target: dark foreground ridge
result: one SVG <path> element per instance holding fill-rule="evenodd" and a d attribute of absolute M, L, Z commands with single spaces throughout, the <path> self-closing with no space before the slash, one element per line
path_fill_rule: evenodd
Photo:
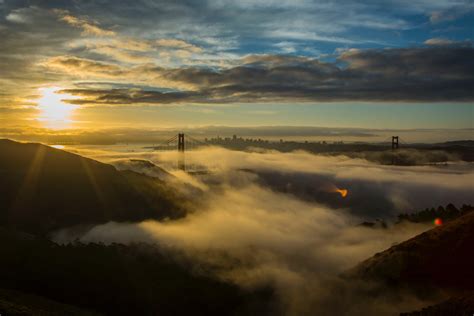
<path fill-rule="evenodd" d="M 265 314 L 264 302 L 268 302 L 269 291 L 245 292 L 233 285 L 210 278 L 204 273 L 194 273 L 199 268 L 185 262 L 179 263 L 162 253 L 153 245 L 137 244 L 130 246 L 115 244 L 107 246 L 100 244 L 80 244 L 58 245 L 45 239 L 19 232 L 0 228 L 0 307 L 0 315 L 96 315 L 95 313 L 107 315 L 208 315 Z"/>
<path fill-rule="evenodd" d="M 178 218 L 185 215 L 184 205 L 178 203 L 177 193 L 162 181 L 129 171 L 118 171 L 113 166 L 98 162 L 78 155 L 35 143 L 20 143 L 8 140 L 0 140 L 0 224 L 32 233 L 44 234 L 53 230 L 74 225 L 104 223 L 110 221 L 137 221 L 148 219 Z"/>

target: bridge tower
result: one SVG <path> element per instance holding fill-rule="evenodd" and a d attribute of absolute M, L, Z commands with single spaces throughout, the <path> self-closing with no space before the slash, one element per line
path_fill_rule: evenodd
<path fill-rule="evenodd" d="M 399 148 L 399 136 L 392 136 L 392 150 L 395 150 Z"/>
<path fill-rule="evenodd" d="M 179 133 L 178 136 L 178 156 L 179 154 L 178 161 L 178 168 L 181 170 L 185 171 L 185 138 L 184 133 Z"/>

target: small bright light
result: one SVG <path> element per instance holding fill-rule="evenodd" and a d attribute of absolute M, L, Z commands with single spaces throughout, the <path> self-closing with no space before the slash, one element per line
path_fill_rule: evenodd
<path fill-rule="evenodd" d="M 441 226 L 443 223 L 441 218 L 436 218 L 434 221 L 434 225 L 437 226 Z"/>
<path fill-rule="evenodd" d="M 345 198 L 347 196 L 348 192 L 348 190 L 346 189 L 337 189 L 334 191 L 338 193 L 342 196 L 341 197 Z"/>
<path fill-rule="evenodd" d="M 57 92 L 62 89 L 58 87 L 49 87 L 47 88 L 40 88 L 41 97 L 37 100 L 38 108 L 40 109 L 41 113 L 38 119 L 44 123 L 46 127 L 53 129 L 58 129 L 67 128 L 70 124 L 72 122 L 70 118 L 73 112 L 78 106 L 62 102 L 66 99 L 75 99 L 79 98 L 69 94 Z"/>

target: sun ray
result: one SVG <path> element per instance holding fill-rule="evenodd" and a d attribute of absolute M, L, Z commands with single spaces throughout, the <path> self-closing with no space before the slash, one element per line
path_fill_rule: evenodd
<path fill-rule="evenodd" d="M 40 178 L 46 151 L 44 146 L 38 145 L 38 146 L 31 161 L 28 169 L 24 176 L 22 184 L 19 188 L 16 198 L 14 202 L 11 207 L 13 215 L 15 210 L 22 210 L 25 201 L 29 201 L 36 193 L 36 192 Z"/>

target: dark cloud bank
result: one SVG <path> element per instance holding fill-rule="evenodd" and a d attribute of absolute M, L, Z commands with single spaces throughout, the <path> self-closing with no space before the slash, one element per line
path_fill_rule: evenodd
<path fill-rule="evenodd" d="M 136 103 L 161 104 L 191 102 L 204 103 L 261 102 L 282 100 L 305 101 L 468 101 L 474 100 L 474 48 L 469 43 L 461 45 L 438 45 L 416 48 L 349 50 L 342 53 L 336 62 L 325 62 L 305 57 L 269 55 L 254 55 L 243 58 L 241 65 L 223 69 L 216 69 L 192 67 L 176 69 L 168 69 L 157 67 L 146 68 L 148 75 L 158 77 L 168 82 L 193 86 L 195 89 L 191 91 L 161 92 L 136 89 L 112 89 L 108 90 L 80 89 L 70 89 L 65 91 L 86 98 L 72 102 L 82 104 L 131 104 Z M 72 67 L 78 60 L 62 60 Z"/>

